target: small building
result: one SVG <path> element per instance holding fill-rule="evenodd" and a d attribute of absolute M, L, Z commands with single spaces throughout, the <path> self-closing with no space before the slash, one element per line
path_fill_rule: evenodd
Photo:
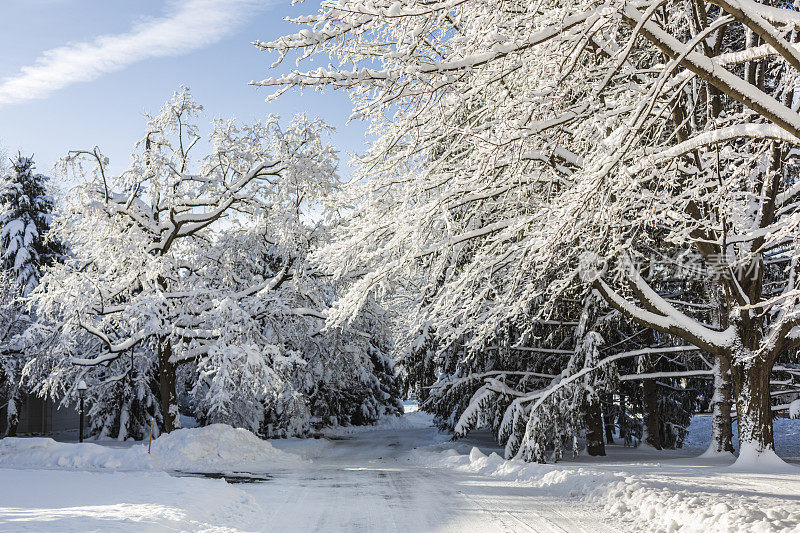
<path fill-rule="evenodd" d="M 74 433 L 76 440 L 79 427 L 79 413 L 77 409 L 65 407 L 59 408 L 58 404 L 50 400 L 45 400 L 36 396 L 25 394 L 23 398 L 17 431 L 17 436 L 55 436 L 62 435 L 68 438 Z M 0 436 L 5 435 L 7 422 L 7 404 L 3 400 L 0 412 Z"/>

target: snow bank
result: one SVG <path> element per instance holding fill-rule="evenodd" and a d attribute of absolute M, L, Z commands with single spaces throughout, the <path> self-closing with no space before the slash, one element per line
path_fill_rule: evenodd
<path fill-rule="evenodd" d="M 23 469 L 90 470 L 118 470 L 136 471 L 153 469 L 152 459 L 144 446 L 134 446 L 130 448 L 120 449 L 89 443 L 61 443 L 49 438 L 16 438 L 8 437 L 0 440 L 0 468 Z"/>
<path fill-rule="evenodd" d="M 284 467 L 297 464 L 302 461 L 296 456 L 279 450 L 247 430 L 222 424 L 214 424 L 205 427 L 179 430 L 161 436 L 152 443 L 152 454 L 155 462 L 162 470 L 176 470 L 198 472 L 269 472 L 278 467 Z"/>
<path fill-rule="evenodd" d="M 800 527 L 800 510 L 795 502 L 785 502 L 785 505 L 765 507 L 757 500 L 740 495 L 729 494 L 722 498 L 718 492 L 678 491 L 650 486 L 635 477 L 629 477 L 598 491 L 598 498 L 604 501 L 607 511 L 620 516 L 650 531 L 717 532 L 769 532 L 796 533 Z"/>
<path fill-rule="evenodd" d="M 768 450 L 760 452 L 751 444 L 745 444 L 741 448 L 737 459 L 733 466 L 734 469 L 739 470 L 765 473 L 776 472 L 794 472 L 800 475 L 800 469 L 785 462 L 772 450 Z"/>
<path fill-rule="evenodd" d="M 547 493 L 566 498 L 581 498 L 603 507 L 605 511 L 633 525 L 632 530 L 701 532 L 722 531 L 797 533 L 800 529 L 800 506 L 794 498 L 769 498 L 769 490 L 751 485 L 752 477 L 736 478 L 737 474 L 725 468 L 708 471 L 707 475 L 714 473 L 717 479 L 711 482 L 697 472 L 688 473 L 686 465 L 676 465 L 675 470 L 665 468 L 650 479 L 642 475 L 634 475 L 600 464 L 582 466 L 566 463 L 540 465 L 517 460 L 505 460 L 495 453 L 486 455 L 474 447 L 467 456 L 452 449 L 439 450 L 429 447 L 411 451 L 411 459 L 424 466 L 453 469 L 546 489 Z M 784 484 L 787 493 L 800 493 L 800 475 L 775 476 L 775 485 Z M 625 465 L 627 469 L 636 471 L 637 465 Z M 662 470 L 662 464 L 646 466 Z M 759 490 L 764 490 L 764 498 L 759 498 Z M 694 477 L 691 483 L 683 482 Z"/>
<path fill-rule="evenodd" d="M 152 454 L 147 454 L 147 445 L 138 443 L 126 448 L 118 448 L 90 443 L 61 443 L 48 438 L 7 438 L 0 440 L 0 468 L 110 471 L 141 471 L 154 470 L 200 472 L 243 472 L 264 473 L 302 462 L 298 456 L 278 450 L 268 442 L 260 439 L 248 431 L 221 424 L 216 424 L 200 428 L 182 429 L 161 436 L 152 442 Z"/>
<path fill-rule="evenodd" d="M 519 460 L 505 460 L 496 453 L 486 455 L 474 446 L 468 455 L 459 454 L 455 449 L 449 449 L 439 452 L 431 452 L 429 448 L 419 448 L 411 451 L 411 458 L 418 464 L 430 467 L 441 467 L 450 468 L 458 471 L 482 475 L 542 488 L 547 487 L 549 493 L 565 497 L 588 496 L 599 487 L 617 478 L 614 474 L 583 467 L 575 468 L 562 468 L 562 465 L 529 463 Z"/>

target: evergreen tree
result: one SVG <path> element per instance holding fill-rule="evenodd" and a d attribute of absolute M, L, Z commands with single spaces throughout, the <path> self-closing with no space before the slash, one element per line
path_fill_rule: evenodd
<path fill-rule="evenodd" d="M 12 164 L 12 171 L 0 185 L 0 203 L 2 210 L 0 217 L 0 254 L 3 269 L 10 272 L 24 295 L 28 294 L 35 288 L 42 273 L 42 267 L 53 262 L 62 252 L 59 244 L 46 239 L 54 206 L 52 197 L 47 194 L 46 185 L 48 178 L 42 174 L 34 173 L 34 159 L 19 154 Z"/>

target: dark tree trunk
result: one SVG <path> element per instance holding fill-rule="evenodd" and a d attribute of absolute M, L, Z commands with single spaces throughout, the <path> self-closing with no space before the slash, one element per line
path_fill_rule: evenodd
<path fill-rule="evenodd" d="M 587 441 L 587 452 L 592 456 L 606 456 L 603 434 L 603 426 L 601 405 L 598 397 L 587 401 L 586 415 L 587 433 L 586 431 Z"/>
<path fill-rule="evenodd" d="M 740 454 L 749 449 L 757 453 L 768 451 L 774 451 L 774 442 L 769 381 L 772 365 L 767 362 L 762 357 L 749 355 L 737 357 L 731 369 L 733 380 L 736 390 L 737 421 L 739 430 Z"/>
<path fill-rule="evenodd" d="M 714 354 L 714 371 L 713 394 L 709 402 L 712 413 L 712 439 L 707 452 L 712 454 L 733 453 L 731 408 L 732 402 L 731 367 L 730 357 L 723 354 Z M 710 289 L 709 298 L 716 303 L 712 318 L 713 324 L 721 330 L 727 328 L 729 324 L 727 309 L 728 305 L 724 298 L 720 297 L 722 289 L 716 284 Z"/>
<path fill-rule="evenodd" d="M 19 412 L 21 408 L 22 400 L 19 388 L 15 388 L 8 401 L 7 407 L 6 428 L 5 436 L 10 437 L 14 437 L 17 435 L 19 420 Z"/>
<path fill-rule="evenodd" d="M 723 453 L 728 452 L 733 453 L 734 449 L 732 442 L 731 393 L 730 360 L 726 357 L 718 355 L 715 359 L 714 372 L 714 392 L 711 400 L 712 416 L 712 439 L 708 451 L 712 453 Z"/>
<path fill-rule="evenodd" d="M 170 360 L 172 355 L 171 343 L 167 340 L 161 340 L 159 343 L 159 374 L 160 396 L 161 407 L 163 420 L 164 432 L 168 433 L 181 427 L 180 423 L 178 401 L 176 387 L 176 365 Z"/>
<path fill-rule="evenodd" d="M 615 423 L 614 425 L 613 400 L 613 396 L 609 395 L 608 394 L 607 401 L 602 403 L 603 409 L 603 417 L 605 429 L 606 444 L 614 444 L 614 431 Z"/>
<path fill-rule="evenodd" d="M 645 439 L 645 443 L 658 450 L 662 449 L 660 433 L 658 410 L 658 395 L 657 384 L 654 379 L 643 380 L 643 405 L 645 429 L 646 434 Z M 653 368 L 648 368 L 648 373 Z"/>
<path fill-rule="evenodd" d="M 642 398 L 643 420 L 644 425 L 642 439 L 644 443 L 658 450 L 662 450 L 662 446 L 658 408 L 658 386 L 655 379 L 645 379 L 642 383 L 642 390 L 643 394 Z M 645 373 L 653 373 L 655 370 L 655 366 L 648 355 L 645 355 L 640 362 L 640 370 Z M 656 343 L 655 330 L 650 330 L 645 334 L 647 340 L 648 346 L 654 346 Z"/>

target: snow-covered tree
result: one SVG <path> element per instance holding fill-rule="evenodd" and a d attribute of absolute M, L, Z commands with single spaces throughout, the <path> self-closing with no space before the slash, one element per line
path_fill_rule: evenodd
<path fill-rule="evenodd" d="M 319 424 L 349 422 L 353 412 L 374 397 L 379 406 L 367 405 L 369 422 L 383 414 L 372 407 L 391 407 L 395 400 L 374 387 L 372 347 L 381 343 L 378 327 L 360 333 L 341 328 L 323 331 L 326 308 L 334 293 L 330 280 L 314 273 L 305 260 L 313 243 L 325 238 L 325 225 L 308 221 L 306 216 L 336 185 L 336 153 L 322 141 L 329 127 L 301 117 L 284 130 L 276 117 L 247 126 L 220 120 L 212 122 L 207 154 L 191 159 L 201 139 L 196 120 L 202 109 L 183 88 L 154 116 L 148 117 L 146 135 L 136 144 L 129 169 L 112 176 L 108 161 L 98 149 L 71 152 L 61 163 L 63 172 L 74 172 L 82 182 L 56 220 L 55 233 L 70 244 L 74 258 L 49 270 L 33 297 L 41 312 L 57 329 L 56 347 L 29 362 L 25 372 L 39 394 L 74 398 L 74 384 L 82 378 L 89 384 L 94 431 L 119 437 L 140 436 L 153 416 L 165 432 L 180 427 L 179 404 L 182 396 L 203 422 L 221 421 L 268 434 L 306 433 L 323 414 Z M 350 404 L 329 399 L 339 393 L 349 393 Z"/>
<path fill-rule="evenodd" d="M 30 293 L 37 285 L 43 268 L 59 258 L 62 252 L 60 245 L 56 242 L 47 238 L 54 206 L 53 198 L 48 194 L 46 186 L 48 178 L 42 174 L 34 173 L 34 163 L 31 158 L 20 155 L 12 161 L 12 169 L 9 175 L 5 176 L 0 184 L 0 254 L 2 254 L 2 268 L 12 273 L 14 280 L 20 287 L 23 295 Z"/>
<path fill-rule="evenodd" d="M 720 359 L 731 369 L 743 454 L 771 453 L 773 445 L 769 380 L 776 359 L 800 346 L 800 328 L 796 202 L 799 198 L 793 147 L 800 143 L 800 117 L 793 106 L 800 55 L 793 44 L 800 17 L 791 7 L 730 0 L 632 3 L 585 0 L 495 3 L 482 0 L 443 2 L 345 0 L 323 3 L 319 14 L 297 18 L 307 29 L 259 46 L 282 53 L 330 56 L 334 65 L 263 80 L 260 85 L 281 87 L 345 88 L 355 100 L 354 117 L 368 117 L 378 138 L 361 162 L 361 186 L 353 186 L 349 202 L 356 210 L 335 244 L 322 251 L 338 276 L 353 280 L 348 295 L 338 304 L 336 318 L 346 321 L 370 295 L 387 295 L 410 284 L 422 284 L 429 316 L 448 317 L 447 323 L 437 323 L 437 334 L 447 345 L 468 334 L 475 346 L 534 307 L 545 318 L 576 282 L 594 287 L 608 304 L 639 325 L 679 339 Z M 720 321 L 717 326 L 697 321 L 688 305 L 662 297 L 643 274 L 653 257 L 646 250 L 657 244 L 644 228 L 659 228 L 659 242 L 699 254 L 701 268 L 719 284 Z M 522 436 L 525 443 L 535 437 L 533 429 Z M 535 394 L 519 403 L 540 401 Z"/>
<path fill-rule="evenodd" d="M 218 248 L 224 252 L 209 268 L 206 278 L 227 291 L 242 291 L 241 285 L 266 276 L 273 279 L 285 270 L 281 284 L 270 291 L 238 302 L 226 298 L 213 312 L 203 316 L 202 320 L 230 333 L 235 342 L 220 343 L 197 361 L 191 396 L 203 421 L 232 423 L 267 437 L 298 435 L 326 426 L 372 423 L 384 415 L 399 413 L 394 378 L 386 363 L 390 340 L 386 327 L 387 320 L 375 306 L 365 309 L 358 321 L 345 328 L 325 328 L 325 315 L 335 295 L 331 281 L 306 262 L 309 248 L 328 235 L 321 224 L 305 234 L 308 241 L 291 250 L 287 260 L 281 253 L 279 232 L 287 230 L 282 220 L 279 224 L 259 225 L 250 231 L 226 232 Z M 253 358 L 267 357 L 271 366 L 254 366 Z"/>

